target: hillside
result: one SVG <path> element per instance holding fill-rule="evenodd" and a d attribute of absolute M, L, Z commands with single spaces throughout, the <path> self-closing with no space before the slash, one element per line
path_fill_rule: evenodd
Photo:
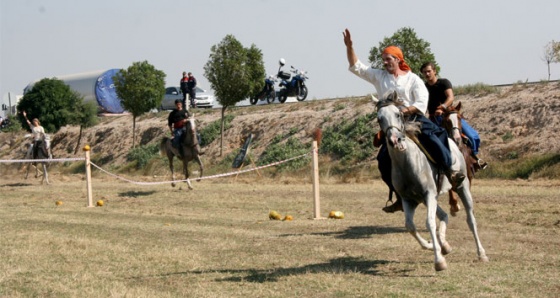
<path fill-rule="evenodd" d="M 555 134 L 556 128 L 560 126 L 560 83 L 554 83 L 521 84 L 501 88 L 499 93 L 482 95 L 464 95 L 456 96 L 456 102 L 462 102 L 464 115 L 470 124 L 480 132 L 482 141 L 481 156 L 489 161 L 547 153 L 560 153 L 560 144 Z M 227 110 L 226 113 L 235 115 L 231 128 L 224 133 L 224 156 L 239 149 L 247 135 L 252 132 L 255 137 L 251 148 L 253 156 L 259 156 L 276 135 L 292 134 L 306 142 L 310 139 L 311 131 L 318 127 L 324 128 L 334 125 L 344 119 L 349 120 L 373 112 L 374 108 L 367 96 L 360 98 L 331 99 L 293 103 L 239 107 Z M 102 117 L 100 125 L 84 130 L 81 145 L 90 144 L 93 153 L 116 165 L 123 165 L 126 161 L 126 156 L 132 145 L 132 117 L 128 115 Z M 137 121 L 137 144 L 143 145 L 157 143 L 164 136 L 170 136 L 166 126 L 167 112 L 142 116 Z M 79 127 L 64 127 L 52 137 L 53 153 L 57 158 L 73 157 L 79 131 Z M 23 134 L 0 133 L 0 159 L 15 159 L 22 158 L 22 148 L 26 141 Z M 204 127 L 222 116 L 220 109 L 194 111 L 199 127 Z M 220 160 L 220 139 L 205 147 L 204 161 L 210 165 Z"/>

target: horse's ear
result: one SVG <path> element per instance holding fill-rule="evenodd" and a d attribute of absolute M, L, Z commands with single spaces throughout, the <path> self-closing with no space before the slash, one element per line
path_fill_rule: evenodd
<path fill-rule="evenodd" d="M 458 112 L 461 108 L 462 104 L 461 102 L 460 102 L 458 102 L 455 108 Z"/>
<path fill-rule="evenodd" d="M 371 99 L 374 105 L 375 105 L 379 102 L 379 98 L 378 100 L 372 93 L 371 95 Z"/>

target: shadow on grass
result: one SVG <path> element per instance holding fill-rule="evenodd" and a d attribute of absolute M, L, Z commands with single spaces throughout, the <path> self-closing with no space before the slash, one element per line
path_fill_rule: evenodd
<path fill-rule="evenodd" d="M 118 194 L 118 196 L 123 197 L 134 197 L 134 198 L 142 196 L 148 196 L 153 194 L 157 191 L 126 191 L 128 192 L 123 192 Z"/>
<path fill-rule="evenodd" d="M 343 257 L 330 260 L 329 262 L 307 265 L 299 267 L 268 269 L 216 269 L 200 270 L 172 273 L 160 275 L 161 276 L 200 274 L 213 274 L 217 273 L 237 275 L 242 275 L 216 279 L 216 281 L 237 282 L 253 282 L 258 283 L 273 282 L 277 282 L 281 277 L 299 275 L 306 275 L 312 273 L 359 273 L 369 275 L 381 276 L 385 274 L 376 268 L 381 265 L 385 265 L 396 262 L 392 261 L 382 260 L 365 260 L 360 258 L 350 257 Z M 405 272 L 400 273 L 405 274 Z"/>
<path fill-rule="evenodd" d="M 305 234 L 282 234 L 278 236 L 281 237 L 306 236 L 308 235 L 323 236 L 331 236 L 340 239 L 357 239 L 370 238 L 371 235 L 379 235 L 395 233 L 406 233 L 407 231 L 404 227 L 400 228 L 395 227 L 375 226 L 355 226 L 353 227 L 349 227 L 345 230 L 341 231 L 325 232 L 320 232 Z"/>
<path fill-rule="evenodd" d="M 33 184 L 27 183 L 11 183 L 13 184 L 8 184 L 0 185 L 0 187 L 21 187 L 30 186 Z"/>

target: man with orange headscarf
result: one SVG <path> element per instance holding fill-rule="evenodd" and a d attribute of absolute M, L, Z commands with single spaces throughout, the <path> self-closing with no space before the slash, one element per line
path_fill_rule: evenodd
<path fill-rule="evenodd" d="M 464 174 L 451 169 L 452 160 L 448 142 L 448 136 L 445 130 L 439 127 L 424 116 L 427 110 L 429 94 L 422 79 L 411 71 L 405 60 L 401 49 L 395 46 L 386 47 L 382 54 L 384 69 L 375 69 L 364 64 L 359 60 L 353 48 L 353 42 L 349 31 L 347 28 L 343 33 L 349 65 L 349 70 L 358 76 L 374 85 L 378 96 L 383 96 L 393 91 L 397 92 L 399 99 L 403 100 L 405 106 L 400 110 L 404 115 L 409 117 L 409 121 L 421 122 L 421 134 L 417 137 L 446 175 L 453 186 L 460 185 L 465 178 Z M 385 145 L 380 148 L 377 159 L 382 178 L 390 188 L 391 192 L 395 192 L 391 179 L 391 160 Z M 401 197 L 397 194 L 397 201 L 393 204 L 382 209 L 390 213 L 397 211 L 402 211 Z M 391 194 L 388 199 L 391 201 Z"/>

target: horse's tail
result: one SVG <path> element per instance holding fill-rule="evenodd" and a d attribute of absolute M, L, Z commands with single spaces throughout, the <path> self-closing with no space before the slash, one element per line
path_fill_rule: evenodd
<path fill-rule="evenodd" d="M 168 137 L 164 137 L 160 143 L 159 150 L 160 148 L 160 154 L 161 156 L 165 156 L 167 155 L 167 151 L 166 146 L 167 148 L 167 142 L 169 139 Z"/>

